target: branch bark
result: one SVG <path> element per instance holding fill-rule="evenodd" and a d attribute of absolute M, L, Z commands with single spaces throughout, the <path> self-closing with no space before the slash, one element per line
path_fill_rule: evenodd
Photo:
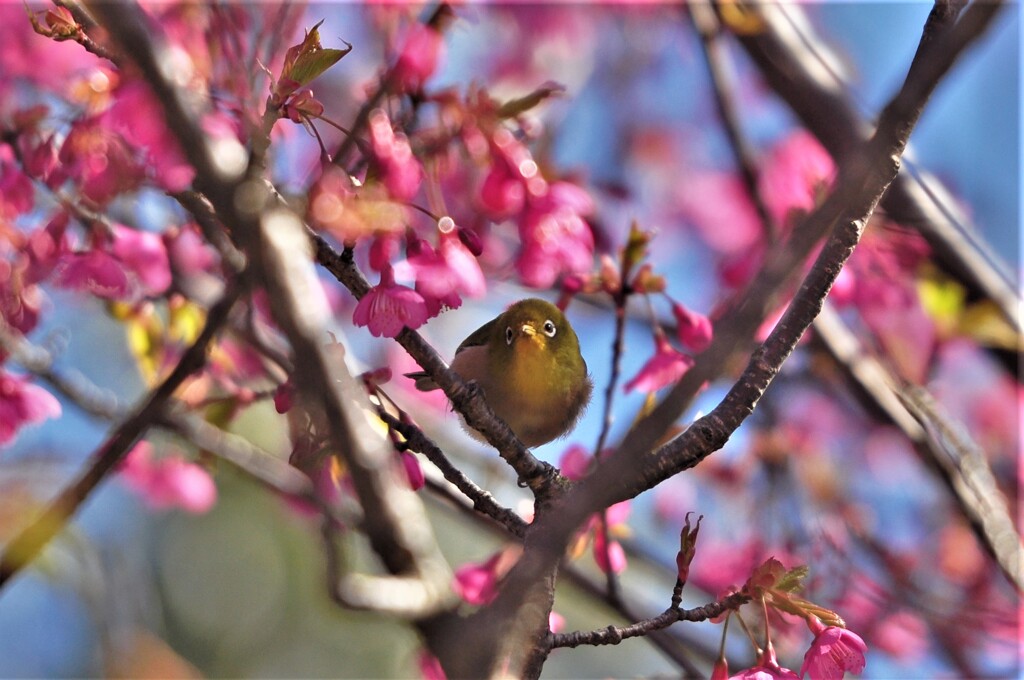
<path fill-rule="evenodd" d="M 866 222 L 898 172 L 901 155 L 931 93 L 965 49 L 990 23 L 1000 7 L 990 4 L 971 5 L 956 24 L 946 28 L 941 12 L 932 13 L 903 87 L 884 110 L 874 135 L 845 165 L 833 196 L 842 208 L 835 228 L 786 312 L 765 343 L 752 355 L 742 376 L 718 406 L 658 452 L 650 453 L 651 444 L 664 428 L 651 433 L 634 428 L 607 463 L 556 502 L 554 510 L 537 519 L 526 536 L 524 556 L 510 573 L 501 593 L 493 603 L 476 614 L 471 653 L 460 659 L 459 670 L 472 674 L 497 667 L 500 649 L 493 639 L 515 619 L 535 615 L 521 606 L 528 590 L 558 562 L 574 529 L 592 512 L 650 488 L 674 474 L 695 465 L 724 444 L 753 408 L 818 312 L 836 276 L 858 242 Z M 677 405 L 661 403 L 656 411 L 658 424 L 678 418 Z M 678 387 L 665 401 L 672 401 Z"/>
<path fill-rule="evenodd" d="M 262 174 L 263 157 L 254 152 L 241 172 L 209 143 L 198 123 L 198 115 L 162 64 L 174 62 L 161 58 L 168 48 L 147 26 L 144 15 L 136 4 L 112 5 L 97 3 L 92 9 L 123 55 L 129 55 L 161 103 L 169 129 L 175 134 L 186 156 L 197 172 L 193 186 L 209 200 L 219 220 L 248 257 L 254 276 L 267 291 L 273 316 L 289 340 L 295 359 L 295 382 L 306 405 L 323 412 L 336 453 L 342 456 L 363 509 L 362 526 L 389 573 L 408 578 L 419 588 L 405 600 L 422 618 L 444 610 L 450 602 L 450 572 L 439 552 L 418 498 L 401 481 L 389 445 L 371 428 L 369 406 L 359 383 L 344 367 L 332 361 L 325 349 L 326 302 L 316 279 L 308 239 L 299 218 L 281 205 Z M 266 139 L 254 141 L 253 150 L 266 149 Z M 263 120 L 271 126 L 274 120 L 268 111 Z"/>
<path fill-rule="evenodd" d="M 762 31 L 736 36 L 740 44 L 759 67 L 766 81 L 838 161 L 848 160 L 870 131 L 870 125 L 858 115 L 850 99 L 847 86 L 834 71 L 820 66 L 837 60 L 826 45 L 813 34 L 798 4 L 756 5 L 751 11 L 758 11 L 764 26 Z M 991 253 L 965 215 L 953 212 L 948 195 L 937 179 L 914 173 L 900 173 L 882 200 L 882 207 L 895 221 L 918 229 L 929 243 L 943 268 L 969 288 L 973 296 L 993 300 L 1018 333 L 1024 332 L 1019 313 L 1021 299 L 998 256 Z M 943 3 L 938 5 L 947 18 L 960 3 Z"/>

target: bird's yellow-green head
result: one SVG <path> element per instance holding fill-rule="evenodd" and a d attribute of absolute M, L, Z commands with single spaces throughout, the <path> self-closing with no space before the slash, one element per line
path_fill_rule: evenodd
<path fill-rule="evenodd" d="M 543 365 L 550 362 L 573 364 L 582 361 L 578 337 L 561 310 L 549 302 L 539 299 L 532 298 L 517 302 L 497 318 L 491 331 L 489 361 L 494 366 L 506 366 L 510 363 L 522 364 L 523 368 L 536 364 Z"/>

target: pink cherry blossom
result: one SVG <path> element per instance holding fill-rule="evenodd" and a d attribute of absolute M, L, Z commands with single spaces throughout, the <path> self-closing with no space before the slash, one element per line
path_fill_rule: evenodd
<path fill-rule="evenodd" d="M 672 308 L 677 324 L 678 337 L 683 344 L 695 352 L 701 352 L 710 344 L 712 337 L 712 325 L 710 320 L 707 316 L 693 311 L 678 302 L 673 302 Z"/>
<path fill-rule="evenodd" d="M 516 268 L 524 284 L 535 288 L 547 288 L 553 285 L 559 276 L 565 274 L 577 274 L 589 271 L 593 265 L 594 247 L 594 238 L 590 227 L 583 218 L 593 210 L 593 203 L 585 190 L 569 182 L 561 181 L 550 184 L 544 194 L 538 197 L 531 196 L 520 223 L 519 232 L 523 246 L 516 263 Z"/>
<path fill-rule="evenodd" d="M 0 94 L 4 94 L 9 86 L 15 79 L 30 78 L 34 85 L 56 92 L 62 92 L 67 89 L 75 74 L 93 69 L 100 60 L 93 55 L 85 52 L 70 42 L 57 42 L 35 33 L 28 28 L 25 5 L 14 3 L 0 3 Z M 16 97 L 2 96 L 4 103 L 18 101 Z"/>
<path fill-rule="evenodd" d="M 922 307 L 913 282 L 903 275 L 893 279 L 877 277 L 862 278 L 857 289 L 857 304 L 865 322 L 874 333 L 895 366 L 906 379 L 919 384 L 925 382 L 937 340 L 935 324 Z"/>
<path fill-rule="evenodd" d="M 104 124 L 121 135 L 127 142 L 144 152 L 156 183 L 170 191 L 179 191 L 188 188 L 194 176 L 194 170 L 186 160 L 177 138 L 166 126 L 162 109 L 147 85 L 141 81 L 131 80 L 121 84 L 114 93 L 114 103 L 104 115 Z"/>
<path fill-rule="evenodd" d="M 9 325 L 23 334 L 27 334 L 38 324 L 40 310 L 45 298 L 41 290 L 38 286 L 26 283 L 21 271 L 12 267 L 10 263 L 0 258 L 0 318 Z M 0 349 L 0 358 L 6 355 Z"/>
<path fill-rule="evenodd" d="M 286 116 L 295 123 L 301 123 L 307 118 L 311 117 L 315 118 L 323 114 L 324 110 L 324 105 L 314 97 L 312 90 L 307 88 L 291 96 L 285 103 L 283 109 Z"/>
<path fill-rule="evenodd" d="M 801 668 L 800 676 L 809 675 L 812 680 L 841 680 L 847 670 L 859 674 L 864 669 L 867 646 L 857 634 L 844 628 L 833 626 L 825 626 L 815 617 L 811 617 L 808 622 L 815 637 L 804 658 L 804 662 Z"/>
<path fill-rule="evenodd" d="M 212 271 L 219 261 L 219 257 L 216 250 L 205 242 L 196 224 L 187 224 L 180 227 L 173 227 L 164 232 L 162 236 L 169 263 L 174 271 L 185 276 L 195 275 Z"/>
<path fill-rule="evenodd" d="M 622 545 L 614 539 L 605 540 L 604 532 L 595 529 L 593 543 L 593 557 L 598 567 L 605 573 L 621 573 L 627 568 L 627 559 Z"/>
<path fill-rule="evenodd" d="M 374 238 L 370 245 L 368 257 L 370 268 L 377 272 L 381 272 L 387 267 L 391 265 L 393 259 L 398 252 L 400 247 L 400 240 L 397 234 L 380 234 Z"/>
<path fill-rule="evenodd" d="M 490 218 L 497 221 L 518 213 L 524 203 L 525 188 L 520 178 L 515 175 L 503 161 L 495 161 L 483 179 L 480 189 L 480 201 L 483 212 Z"/>
<path fill-rule="evenodd" d="M 34 230 L 29 236 L 26 251 L 28 258 L 28 265 L 24 271 L 25 281 L 33 283 L 40 282 L 49 277 L 51 273 L 68 251 L 69 247 L 66 232 L 69 221 L 69 216 L 66 212 L 60 211 L 44 227 Z"/>
<path fill-rule="evenodd" d="M 486 561 L 482 563 L 468 563 L 455 570 L 453 588 L 460 598 L 472 605 L 482 605 L 491 602 L 497 594 L 497 583 L 499 576 L 497 568 L 503 557 L 503 552 L 498 552 Z"/>
<path fill-rule="evenodd" d="M 166 291 L 171 286 L 171 275 L 169 259 L 166 247 L 159 234 L 132 229 L 117 224 L 113 225 L 114 235 L 111 251 L 139 281 L 143 293 L 148 296 L 158 295 Z"/>
<path fill-rule="evenodd" d="M 377 109 L 370 115 L 369 128 L 372 155 L 380 170 L 383 182 L 389 193 L 396 201 L 408 201 L 415 197 L 422 180 L 423 172 L 419 162 L 413 154 L 408 140 L 404 134 L 395 132 L 387 115 L 383 110 Z"/>
<path fill-rule="evenodd" d="M 787 137 L 772 149 L 759 179 L 759 190 L 773 219 L 780 225 L 785 225 L 793 211 L 811 212 L 833 182 L 836 170 L 832 159 L 815 137 L 803 130 L 798 130 Z"/>
<path fill-rule="evenodd" d="M 391 73 L 398 89 L 409 92 L 421 89 L 426 80 L 434 74 L 444 54 L 444 40 L 442 34 L 433 27 L 414 22 L 408 29 L 403 37 L 397 60 Z"/>
<path fill-rule="evenodd" d="M 109 253 L 98 248 L 84 252 L 68 254 L 57 268 L 57 284 L 75 290 L 84 291 L 105 299 L 124 299 L 130 296 L 131 290 L 129 279 L 121 262 Z"/>
<path fill-rule="evenodd" d="M 929 646 L 929 634 L 928 625 L 917 615 L 905 610 L 900 610 L 874 623 L 870 638 L 874 647 L 891 655 L 904 663 L 914 664 L 921 660 Z"/>
<path fill-rule="evenodd" d="M 472 298 L 482 297 L 486 291 L 486 281 L 478 261 L 454 233 L 441 233 L 437 251 L 424 239 L 412 238 L 407 248 L 407 259 L 395 265 L 396 275 L 416 280 L 416 290 L 426 299 L 448 300 L 453 293 L 457 296 L 465 295 Z"/>
<path fill-rule="evenodd" d="M 739 176 L 722 172 L 702 171 L 686 172 L 676 188 L 676 201 L 683 220 L 694 227 L 701 238 L 711 249 L 725 256 L 737 256 L 747 252 L 761 241 L 764 234 L 764 227 L 745 186 Z"/>
<path fill-rule="evenodd" d="M 799 676 L 791 670 L 781 667 L 778 663 L 773 646 L 769 643 L 762 653 L 757 665 L 732 676 L 731 680 L 799 680 Z"/>
<path fill-rule="evenodd" d="M 728 680 L 729 676 L 728 665 L 727 661 L 723 656 L 715 661 L 710 678 L 710 680 Z"/>
<path fill-rule="evenodd" d="M 537 166 L 526 147 L 508 130 L 502 127 L 497 129 L 491 137 L 489 144 L 491 151 L 491 163 L 480 188 L 480 205 L 484 213 L 491 219 L 497 221 L 504 219 L 520 212 L 524 206 L 528 180 L 537 174 Z"/>
<path fill-rule="evenodd" d="M 560 458 L 558 465 L 562 475 L 571 480 L 577 480 L 581 479 L 587 475 L 590 468 L 592 457 L 589 453 L 582 445 L 574 444 L 569 447 L 565 450 Z"/>
<path fill-rule="evenodd" d="M 0 218 L 9 221 L 32 208 L 34 192 L 31 180 L 11 162 L 10 146 L 0 146 Z"/>
<path fill-rule="evenodd" d="M 428 651 L 424 649 L 419 652 L 417 659 L 417 663 L 421 676 L 425 680 L 446 680 L 447 677 L 438 659 Z"/>
<path fill-rule="evenodd" d="M 381 274 L 380 283 L 367 292 L 357 305 L 353 313 L 353 323 L 358 326 L 367 326 L 372 334 L 377 337 L 396 337 L 405 326 L 414 329 L 425 323 L 428 317 L 427 305 L 420 294 L 409 288 L 395 283 L 393 270 L 388 266 Z"/>
<path fill-rule="evenodd" d="M 177 455 L 171 455 L 154 460 L 152 444 L 143 440 L 129 452 L 120 467 L 121 479 L 131 488 L 138 493 L 151 508 L 159 510 L 171 508 L 179 508 L 194 514 L 201 514 L 210 510 L 216 501 L 217 492 L 215 483 L 204 468 Z"/>
<path fill-rule="evenodd" d="M 639 372 L 629 381 L 624 386 L 624 391 L 629 392 L 636 390 L 647 392 L 654 392 L 676 382 L 692 367 L 694 360 L 690 356 L 683 354 L 671 346 L 665 338 L 659 335 L 656 339 L 656 354 L 646 362 Z"/>
<path fill-rule="evenodd" d="M 59 163 L 55 138 L 52 134 L 43 139 L 36 139 L 28 135 L 22 136 L 19 140 L 24 172 L 30 176 L 45 181 L 48 186 L 53 187 L 58 186 L 66 177 L 66 173 Z"/>
<path fill-rule="evenodd" d="M 560 633 L 565 627 L 566 622 L 564 617 L 558 613 L 552 610 L 549 614 L 549 630 L 553 633 Z"/>
<path fill-rule="evenodd" d="M 78 182 L 85 197 L 102 206 L 119 194 L 131 191 L 138 187 L 145 176 L 144 168 L 122 137 L 107 127 L 98 118 L 86 118 L 75 121 L 57 156 L 69 177 Z"/>
<path fill-rule="evenodd" d="M 722 284 L 730 288 L 739 288 L 747 284 L 756 273 L 761 265 L 764 255 L 764 246 L 757 244 L 748 249 L 728 255 L 717 264 L 718 277 Z"/>
<path fill-rule="evenodd" d="M 44 389 L 31 383 L 25 378 L 4 371 L 0 367 L 0 446 L 6 445 L 15 439 L 20 429 L 28 425 L 37 424 L 49 418 L 58 418 L 61 414 L 60 402 L 51 394 Z"/>
<path fill-rule="evenodd" d="M 291 410 L 295 400 L 295 387 L 290 379 L 278 385 L 274 392 L 273 401 L 277 413 L 284 414 Z"/>

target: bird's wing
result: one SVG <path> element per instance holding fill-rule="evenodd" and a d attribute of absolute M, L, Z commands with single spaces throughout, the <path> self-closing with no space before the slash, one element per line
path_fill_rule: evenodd
<path fill-rule="evenodd" d="M 497 320 L 497 318 L 486 323 L 471 334 L 459 345 L 455 352 L 456 355 L 463 351 L 472 347 L 477 347 L 485 345 L 489 340 L 492 328 Z M 403 374 L 415 381 L 415 387 L 421 391 L 429 391 L 438 389 L 437 385 L 429 376 L 426 372 L 419 371 Z"/>
<path fill-rule="evenodd" d="M 466 338 L 458 347 L 455 352 L 456 355 L 468 348 L 478 346 L 486 345 L 491 338 L 492 330 L 498 319 L 493 319 L 480 327 Z"/>

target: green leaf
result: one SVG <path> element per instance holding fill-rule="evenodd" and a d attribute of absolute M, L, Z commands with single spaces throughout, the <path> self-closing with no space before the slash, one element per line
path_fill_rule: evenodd
<path fill-rule="evenodd" d="M 290 78 L 295 81 L 301 86 L 308 83 L 320 75 L 351 51 L 352 47 L 348 46 L 345 50 L 331 48 L 325 49 L 321 48 L 298 56 L 292 67 Z"/>
<path fill-rule="evenodd" d="M 290 81 L 291 89 L 303 86 L 317 77 L 351 51 L 352 46 L 346 43 L 346 49 L 323 48 L 320 41 L 319 30 L 322 20 L 307 32 L 302 42 L 289 48 L 286 54 L 279 85 Z"/>
<path fill-rule="evenodd" d="M 807 576 L 809 572 L 809 567 L 805 565 L 800 565 L 789 570 L 783 575 L 775 585 L 775 589 L 784 592 L 790 593 L 800 591 L 803 587 L 803 581 Z"/>
<path fill-rule="evenodd" d="M 561 95 L 565 92 L 565 86 L 555 82 L 549 81 L 527 95 L 506 102 L 498 109 L 497 114 L 499 118 L 509 118 L 517 116 L 533 108 L 546 99 Z"/>

